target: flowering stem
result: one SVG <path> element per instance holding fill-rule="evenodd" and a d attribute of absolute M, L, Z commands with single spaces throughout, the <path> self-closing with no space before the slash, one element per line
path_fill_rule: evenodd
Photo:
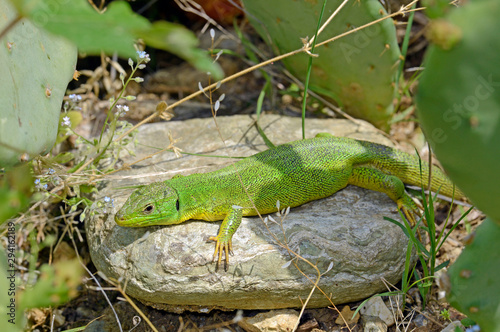
<path fill-rule="evenodd" d="M 132 78 L 136 71 L 140 62 L 133 68 L 133 69 L 127 80 L 124 82 L 123 87 L 118 96 L 114 101 L 109 110 L 102 129 L 101 128 L 100 138 L 99 136 L 98 146 L 99 146 L 102 140 L 103 135 L 113 110 L 120 99 L 122 98 L 128 84 Z M 108 142 L 108 143 L 105 148 L 105 149 L 109 146 L 110 142 Z M 113 136 L 112 134 L 111 137 Z"/>
<path fill-rule="evenodd" d="M 143 51 L 140 52 L 138 52 L 138 61 L 136 65 L 132 67 L 132 61 L 133 60 L 129 59 L 129 63 L 133 70 L 125 82 L 122 78 L 123 87 L 118 96 L 114 101 L 111 106 L 108 112 L 102 129 L 100 135 L 99 140 L 97 145 L 98 149 L 97 148 L 98 155 L 94 158 L 93 163 L 95 165 L 98 163 L 110 145 L 113 141 L 114 132 L 115 132 L 117 123 L 116 118 L 112 121 L 108 121 L 112 115 L 112 111 L 116 108 L 118 101 L 123 98 L 126 88 L 131 80 L 132 80 L 137 69 L 142 68 L 141 64 L 149 62 L 149 55 Z M 108 141 L 102 149 L 99 148 L 101 144 L 103 135 L 105 130 L 108 125 L 110 134 Z"/>
<path fill-rule="evenodd" d="M 75 135 L 84 141 L 88 144 L 90 145 L 94 144 L 92 142 L 88 140 L 84 137 L 77 133 L 71 128 L 69 128 L 69 129 L 73 135 Z"/>

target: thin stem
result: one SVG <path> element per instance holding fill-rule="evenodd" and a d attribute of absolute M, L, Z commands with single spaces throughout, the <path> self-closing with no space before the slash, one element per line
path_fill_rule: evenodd
<path fill-rule="evenodd" d="M 317 37 L 328 25 L 331 21 L 345 5 L 350 0 L 344 0 L 337 8 L 334 12 L 318 30 L 315 36 L 309 41 L 308 46 L 314 42 Z M 325 5 L 326 5 L 326 1 L 325 1 L 321 14 L 321 16 L 324 11 Z M 312 51 L 310 52 L 313 52 L 314 46 L 312 46 Z M 321 20 L 322 19 L 318 20 L 321 21 Z"/>
<path fill-rule="evenodd" d="M 402 59 L 401 60 L 396 78 L 395 79 L 395 84 L 397 90 L 399 87 L 399 81 L 402 74 L 403 74 L 406 57 L 409 44 L 411 28 L 413 23 L 414 16 L 414 12 L 412 12 L 409 17 L 408 19 L 406 31 L 401 50 Z M 412 5 L 412 9 L 416 9 L 416 2 Z M 401 99 L 401 95 L 398 94 L 398 101 Z"/>
<path fill-rule="evenodd" d="M 132 79 L 139 66 L 144 61 L 139 60 L 135 67 L 133 68 L 131 73 L 125 82 L 124 81 L 123 87 L 119 95 L 113 103 L 109 110 L 103 126 L 99 140 L 98 147 L 100 144 L 102 139 L 103 133 L 105 129 L 113 110 L 118 102 L 122 98 L 129 83 Z M 101 158 L 108 148 L 113 141 L 113 137 L 116 127 L 116 122 L 111 122 L 110 132 L 110 138 L 107 143 L 97 157 L 93 158 L 93 163 L 98 163 Z M 86 163 L 85 167 L 89 164 L 91 163 Z"/>
<path fill-rule="evenodd" d="M 122 98 L 129 83 L 136 71 L 140 62 L 132 69 L 132 71 L 127 80 L 123 83 L 123 87 L 118 96 L 114 101 L 109 110 L 102 129 L 100 135 L 98 143 L 99 144 L 101 143 L 102 137 L 113 109 L 115 108 L 118 101 Z"/>
<path fill-rule="evenodd" d="M 304 52 L 310 51 L 310 47 L 304 46 L 303 48 L 292 51 L 262 62 L 221 80 L 205 87 L 203 90 L 198 90 L 190 95 L 168 106 L 164 111 L 170 110 L 187 101 L 196 97 L 204 92 L 214 88 L 220 83 L 221 84 L 230 81 L 267 65 L 273 64 L 285 58 Z M 401 10 L 395 13 L 391 14 L 369 23 L 341 34 L 318 44 L 316 44 L 316 47 L 321 46 L 373 25 L 378 23 L 383 20 L 415 11 L 419 11 L 425 9 L 425 7 L 418 8 L 407 11 L 408 5 Z M 119 141 L 125 137 L 140 126 L 151 121 L 160 114 L 156 112 L 154 113 L 137 124 L 115 139 L 115 141 Z M 413 1 L 412 3 L 409 5 L 413 5 Z"/>
<path fill-rule="evenodd" d="M 312 55 L 314 51 L 316 43 L 316 39 L 320 32 L 320 27 L 324 11 L 325 11 L 327 0 L 324 0 L 322 8 L 319 17 L 315 34 L 311 42 L 307 43 L 307 46 L 311 46 L 311 52 L 310 56 L 308 60 L 308 64 L 306 77 L 304 91 L 304 95 L 302 105 L 302 139 L 305 139 L 305 119 L 307 102 L 307 98 L 309 87 L 310 77 L 312 69 L 312 65 L 313 57 Z M 333 17 L 333 14 L 329 19 L 330 21 Z M 338 7 L 334 14 L 338 12 Z M 322 29 L 327 25 L 323 25 Z M 345 0 L 345 2 L 349 0 Z"/>

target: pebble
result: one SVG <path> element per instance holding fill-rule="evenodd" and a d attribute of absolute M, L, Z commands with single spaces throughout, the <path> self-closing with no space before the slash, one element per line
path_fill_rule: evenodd
<path fill-rule="evenodd" d="M 375 296 L 368 300 L 363 306 L 360 310 L 361 316 L 371 316 L 380 318 L 387 326 L 392 326 L 395 322 L 393 314 L 388 308 L 380 296 Z"/>

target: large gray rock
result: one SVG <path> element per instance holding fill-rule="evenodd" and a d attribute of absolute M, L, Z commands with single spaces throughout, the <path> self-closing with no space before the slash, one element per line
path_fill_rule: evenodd
<path fill-rule="evenodd" d="M 176 174 L 186 174 L 212 171 L 235 160 L 187 155 L 177 159 L 173 153 L 165 152 L 140 163 L 114 177 L 99 193 L 101 197 L 110 196 L 114 198 L 116 209 L 110 214 L 95 213 L 86 223 L 87 237 L 93 262 L 97 268 L 109 277 L 119 278 L 126 283 L 127 293 L 147 304 L 175 311 L 189 310 L 206 311 L 214 308 L 229 309 L 266 309 L 300 307 L 314 285 L 292 264 L 285 266 L 294 256 L 276 242 L 288 243 L 289 248 L 317 266 L 320 272 L 325 272 L 332 263 L 332 269 L 321 277 L 319 286 L 337 304 L 363 299 L 384 289 L 383 279 L 395 284 L 400 280 L 404 266 L 407 239 L 401 230 L 382 217 L 399 218 L 395 203 L 383 194 L 351 186 L 329 197 L 292 209 L 283 222 L 283 231 L 276 213 L 273 218 L 279 223 L 268 222 L 266 226 L 258 217 L 245 218 L 233 238 L 234 256 L 230 256 L 230 264 L 227 273 L 222 267 L 217 271 L 212 259 L 214 244 L 206 241 L 208 237 L 217 234 L 219 223 L 192 221 L 177 225 L 142 228 L 125 228 L 117 226 L 112 219 L 132 190 L 116 191 L 118 187 L 148 183 L 167 179 Z M 125 157 L 126 164 L 151 154 L 168 145 L 168 132 L 183 139 L 176 145 L 188 152 L 217 155 L 246 156 L 267 149 L 252 125 L 253 121 L 249 116 L 217 117 L 220 134 L 215 127 L 213 119 L 196 119 L 183 122 L 158 123 L 141 127 L 138 136 L 139 145 L 135 150 L 136 157 Z M 391 144 L 368 125 L 357 125 L 345 120 L 307 119 L 307 137 L 323 132 Z M 300 119 L 267 115 L 261 119 L 261 126 L 275 145 L 301 138 Z M 307 307 L 329 306 L 329 300 L 316 289 Z M 298 260 L 298 266 L 312 281 L 317 279 L 315 271 L 303 261 Z M 224 138 L 225 145 L 221 142 L 220 135 Z"/>

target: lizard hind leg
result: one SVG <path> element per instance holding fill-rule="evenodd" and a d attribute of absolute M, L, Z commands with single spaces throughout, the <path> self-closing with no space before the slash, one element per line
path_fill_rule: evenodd
<path fill-rule="evenodd" d="M 421 214 L 416 204 L 406 192 L 405 190 L 404 183 L 397 176 L 389 175 L 377 169 L 365 167 L 354 167 L 348 183 L 353 185 L 387 194 L 393 201 L 397 203 L 398 208 L 402 211 L 412 227 L 415 226 L 417 221 L 416 216 L 420 217 Z"/>

